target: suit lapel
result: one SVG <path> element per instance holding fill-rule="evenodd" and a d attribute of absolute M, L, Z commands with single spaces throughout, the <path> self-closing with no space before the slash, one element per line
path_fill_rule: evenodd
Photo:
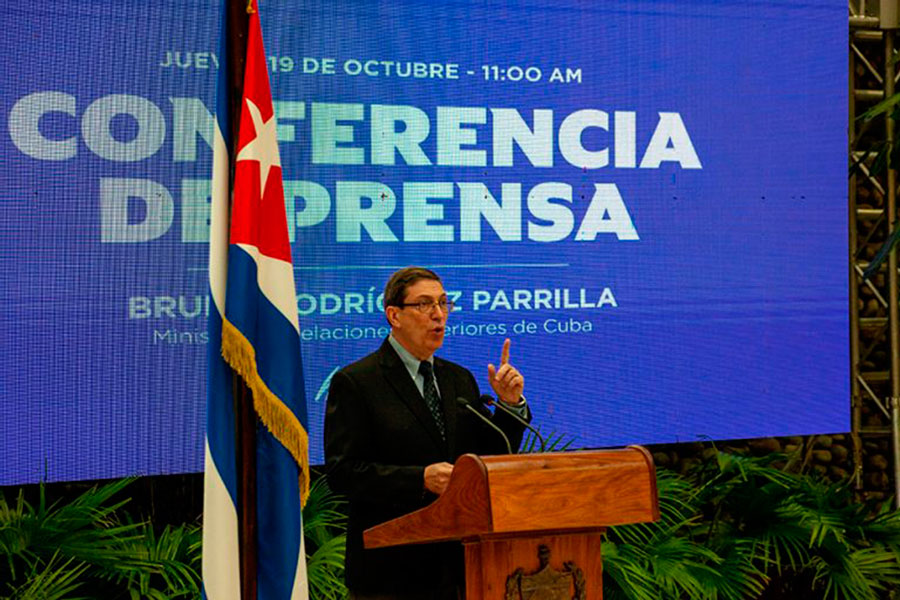
<path fill-rule="evenodd" d="M 384 373 L 384 377 L 402 401 L 416 417 L 428 433 L 438 448 L 444 450 L 446 445 L 434 420 L 423 399 L 405 366 L 387 340 L 380 347 L 380 362 Z M 440 391 L 443 398 L 443 387 Z"/>

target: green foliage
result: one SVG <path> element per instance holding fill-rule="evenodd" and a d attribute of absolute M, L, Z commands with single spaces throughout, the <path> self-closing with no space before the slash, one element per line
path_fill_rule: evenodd
<path fill-rule="evenodd" d="M 0 600 L 75 600 L 80 598 L 141 599 L 157 600 L 200 597 L 201 529 L 199 524 L 167 526 L 160 531 L 147 522 L 134 522 L 121 510 L 128 500 L 114 500 L 133 480 L 123 479 L 88 491 L 68 503 L 47 503 L 43 485 L 39 491 L 39 502 L 33 506 L 26 501 L 22 490 L 13 504 L 0 493 Z M 311 599 L 338 600 L 347 596 L 343 580 L 346 520 L 343 500 L 331 492 L 321 476 L 314 482 L 303 515 Z"/>
<path fill-rule="evenodd" d="M 312 484 L 307 503 L 303 510 L 303 521 L 307 558 L 307 568 L 310 596 L 311 600 L 338 600 L 347 597 L 347 590 L 343 581 L 346 535 L 346 516 L 343 511 L 345 501 L 330 490 L 324 477 L 319 476 Z"/>
<path fill-rule="evenodd" d="M 15 578 L 17 565 L 23 564 L 30 567 L 58 552 L 60 556 L 111 568 L 122 558 L 114 547 L 116 541 L 136 536 L 135 525 L 117 525 L 113 514 L 125 503 L 108 504 L 109 500 L 126 486 L 131 480 L 123 480 L 98 488 L 92 488 L 68 504 L 55 503 L 48 506 L 42 485 L 37 507 L 25 502 L 24 493 L 20 492 L 15 505 L 10 505 L 4 496 L 0 494 L 0 551 L 5 556 L 11 575 Z"/>
<path fill-rule="evenodd" d="M 655 599 L 668 598 L 713 598 L 732 599 L 757 597 L 763 588 L 764 576 L 744 559 L 748 550 L 747 544 L 736 544 L 718 551 L 703 542 L 704 532 L 710 532 L 710 524 L 704 521 L 697 502 L 698 490 L 694 483 L 665 470 L 659 470 L 657 480 L 660 502 L 660 520 L 654 523 L 637 524 L 609 528 L 604 546 L 605 595 L 611 598 Z M 615 549 L 614 555 L 607 554 L 607 545 Z M 646 577 L 634 578 L 633 573 L 643 572 Z"/>
<path fill-rule="evenodd" d="M 856 119 L 867 122 L 872 120 L 881 115 L 891 112 L 893 119 L 896 115 L 895 111 L 900 103 L 900 93 L 897 93 L 879 102 L 867 110 Z"/>
<path fill-rule="evenodd" d="M 309 585 L 310 599 L 335 600 L 347 597 L 347 590 L 343 579 L 346 538 L 345 534 L 339 534 L 317 547 L 316 551 L 307 555 L 307 572 Z"/>
<path fill-rule="evenodd" d="M 657 475 L 661 517 L 657 522 L 610 527 L 601 546 L 604 559 L 604 597 L 610 600 L 726 600 L 800 598 L 835 600 L 871 600 L 884 597 L 900 583 L 900 513 L 886 504 L 879 507 L 854 501 L 849 487 L 788 470 L 799 463 L 779 454 L 761 458 L 719 452 L 684 476 L 659 468 Z M 137 599 L 190 598 L 199 597 L 201 533 L 196 523 L 154 530 L 150 523 L 132 522 L 121 511 L 126 501 L 116 500 L 131 480 L 124 480 L 89 490 L 71 502 L 48 504 L 42 489 L 36 506 L 29 505 L 21 492 L 12 504 L 0 493 L 0 600 L 73 600 L 83 598 Z M 343 574 L 346 521 L 344 500 L 330 491 L 324 477 L 315 478 L 303 516 L 310 595 L 314 600 L 339 600 L 347 597 Z M 559 450 L 571 446 L 572 440 L 552 434 L 547 449 Z M 540 450 L 533 438 L 524 448 Z"/>
<path fill-rule="evenodd" d="M 199 596 L 200 527 L 196 525 L 167 527 L 157 536 L 150 524 L 123 521 L 119 513 L 128 500 L 113 501 L 133 480 L 124 479 L 88 490 L 70 502 L 48 504 L 43 486 L 39 489 L 39 501 L 33 506 L 26 502 L 22 490 L 13 505 L 0 493 L 0 580 L 6 584 L 0 591 L 0 598 L 22 600 L 33 598 L 50 599 L 98 598 L 190 598 Z"/>
<path fill-rule="evenodd" d="M 135 540 L 123 540 L 121 547 L 123 554 L 133 557 L 140 566 L 136 568 L 122 567 L 107 577 L 119 587 L 124 587 L 132 600 L 143 598 L 161 599 L 172 598 L 194 598 L 200 596 L 199 577 L 199 567 L 201 559 L 201 529 L 199 525 L 166 526 L 158 535 L 150 523 L 141 523 L 138 531 L 139 535 Z"/>
<path fill-rule="evenodd" d="M 661 519 L 656 523 L 610 527 L 604 547 L 605 595 L 610 598 L 645 599 L 689 599 L 811 598 L 861 600 L 878 599 L 900 582 L 900 558 L 897 553 L 900 533 L 900 512 L 854 502 L 849 487 L 772 466 L 786 459 L 782 454 L 759 458 L 717 452 L 714 457 L 684 477 L 658 469 Z"/>
<path fill-rule="evenodd" d="M 527 430 L 522 442 L 520 452 L 525 453 L 550 452 L 558 452 L 572 449 L 575 439 L 564 435 L 554 431 L 546 435 L 542 433 L 544 440 L 544 448 L 541 449 L 540 441 L 536 435 L 531 430 Z M 535 428 L 540 432 L 540 427 Z"/>
<path fill-rule="evenodd" d="M 12 594 L 6 597 L 21 600 L 50 600 L 75 599 L 74 591 L 81 586 L 80 577 L 89 567 L 83 563 L 75 563 L 75 559 L 71 558 L 59 565 L 58 554 L 54 554 L 46 565 L 35 565 L 19 585 L 9 584 Z"/>

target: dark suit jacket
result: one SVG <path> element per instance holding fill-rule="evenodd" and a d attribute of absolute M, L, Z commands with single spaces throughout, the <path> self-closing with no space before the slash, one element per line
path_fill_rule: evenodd
<path fill-rule="evenodd" d="M 435 357 L 434 367 L 445 416 L 447 440 L 442 440 L 436 424 L 408 371 L 386 339 L 378 351 L 340 370 L 332 377 L 325 418 L 325 455 L 331 487 L 349 498 L 349 511 L 346 560 L 346 579 L 351 590 L 362 593 L 399 593 L 420 592 L 463 583 L 462 549 L 458 543 L 405 546 L 374 550 L 363 549 L 362 534 L 364 529 L 423 507 L 437 497 L 424 489 L 424 466 L 439 462 L 453 462 L 464 453 L 503 454 L 507 451 L 501 437 L 469 412 L 457 406 L 456 397 L 464 397 L 478 407 L 479 389 L 472 373 L 457 364 Z M 507 433 L 514 448 L 520 443 L 524 427 L 498 410 L 492 420 Z"/>

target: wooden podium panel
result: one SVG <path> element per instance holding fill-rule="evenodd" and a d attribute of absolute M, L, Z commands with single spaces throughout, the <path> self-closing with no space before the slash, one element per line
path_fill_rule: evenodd
<path fill-rule="evenodd" d="M 605 526 L 654 521 L 659 518 L 655 472 L 650 454 L 642 447 L 633 446 L 626 449 L 480 457 L 469 454 L 458 458 L 446 491 L 429 506 L 364 531 L 364 543 L 367 548 L 456 540 L 464 542 L 468 599 L 500 600 L 526 598 L 602 598 L 602 563 L 600 544 Z"/>
<path fill-rule="evenodd" d="M 539 552 L 542 545 L 550 549 L 549 568 L 558 573 L 565 572 L 565 563 L 571 563 L 580 569 L 584 584 L 584 599 L 602 599 L 602 558 L 600 548 L 603 529 L 582 533 L 572 533 L 553 535 L 537 535 L 524 538 L 520 536 L 493 536 L 463 541 L 466 565 L 466 599 L 505 600 L 508 585 L 521 594 L 522 581 L 514 578 L 517 569 L 522 569 L 527 576 L 539 571 L 541 567 Z M 574 579 L 563 594 L 566 599 L 578 597 Z M 513 582 L 509 581 L 513 574 Z"/>
<path fill-rule="evenodd" d="M 657 505 L 648 501 L 657 496 L 655 473 L 652 469 L 652 459 L 643 448 L 607 451 L 491 456 L 481 458 L 488 470 L 488 483 L 491 493 L 492 532 L 575 528 L 593 526 L 597 527 L 655 520 L 658 516 Z"/>

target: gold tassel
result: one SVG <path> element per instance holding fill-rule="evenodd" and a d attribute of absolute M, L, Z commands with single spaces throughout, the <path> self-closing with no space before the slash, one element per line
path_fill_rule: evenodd
<path fill-rule="evenodd" d="M 253 0 L 247 0 L 247 5 L 246 10 L 247 14 L 253 14 L 256 12 L 253 7 Z"/>
<path fill-rule="evenodd" d="M 226 361 L 243 379 L 252 392 L 254 409 L 265 426 L 272 434 L 290 453 L 301 470 L 299 478 L 301 499 L 301 507 L 305 506 L 310 486 L 308 455 L 308 434 L 293 412 L 272 392 L 258 374 L 255 356 L 255 350 L 245 336 L 233 325 L 227 319 L 223 319 L 222 340 L 222 354 Z"/>

